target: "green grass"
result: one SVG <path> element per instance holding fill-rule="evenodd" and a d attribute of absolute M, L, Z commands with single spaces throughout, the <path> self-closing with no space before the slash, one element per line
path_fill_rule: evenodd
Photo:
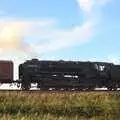
<path fill-rule="evenodd" d="M 80 93 L 70 92 L 59 93 L 55 92 L 56 93 L 51 92 L 47 93 L 37 92 L 38 93 L 24 92 L 14 92 L 10 91 L 12 92 L 0 92 L 0 120 L 120 120 L 120 93 L 118 92 L 106 93 L 108 92 L 84 92 Z"/>

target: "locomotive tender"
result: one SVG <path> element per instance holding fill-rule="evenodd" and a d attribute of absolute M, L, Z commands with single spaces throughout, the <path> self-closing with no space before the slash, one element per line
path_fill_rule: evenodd
<path fill-rule="evenodd" d="M 28 90 L 31 88 L 31 84 L 33 83 L 37 83 L 37 88 L 40 88 L 40 90 L 47 90 L 50 88 L 52 88 L 58 90 L 62 89 L 66 90 L 70 89 L 81 90 L 93 90 L 96 88 L 108 87 L 108 90 L 115 90 L 118 88 L 120 88 L 120 65 L 114 65 L 113 63 L 101 62 L 95 62 L 85 61 L 87 62 L 79 61 L 68 61 L 58 60 L 60 61 L 45 60 L 31 59 L 33 60 L 28 60 L 23 63 L 21 63 L 18 67 L 19 73 L 18 71 L 19 77 L 20 78 L 16 81 L 19 84 L 21 84 L 21 89 L 24 90 Z M 15 82 L 12 78 L 13 78 L 13 70 L 10 68 L 14 68 L 10 65 L 13 65 L 11 61 L 8 61 L 8 64 L 5 68 L 8 67 L 7 71 L 9 71 L 10 73 L 7 72 L 6 75 L 7 76 L 8 74 L 9 78 L 5 76 L 4 80 L 2 79 L 1 69 L 0 69 L 0 82 L 3 83 L 10 83 Z M 2 68 L 5 66 L 0 64 L 0 68 Z"/>

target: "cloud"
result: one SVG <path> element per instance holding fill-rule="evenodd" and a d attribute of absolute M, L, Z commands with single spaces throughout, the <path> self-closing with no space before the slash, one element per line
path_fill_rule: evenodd
<path fill-rule="evenodd" d="M 11 50 L 11 51 L 13 50 L 17 50 L 27 52 L 29 52 L 33 50 L 30 46 L 28 42 L 27 44 L 25 41 L 25 37 L 28 36 L 29 36 L 29 29 L 34 29 L 34 27 L 39 27 L 39 29 L 44 28 L 42 27 L 47 27 L 51 25 L 53 25 L 53 21 L 51 20 L 42 21 L 41 19 L 41 21 L 31 20 L 20 20 L 8 18 L 0 18 L 0 51 L 3 52 L 1 51 L 5 52 Z"/>
<path fill-rule="evenodd" d="M 84 19 L 83 23 L 75 26 L 73 28 L 64 30 L 52 29 L 54 28 L 49 29 L 43 28 L 45 29 L 40 29 L 35 33 L 32 30 L 31 34 L 35 34 L 33 36 L 37 36 L 37 38 L 39 41 L 38 40 L 37 45 L 35 44 L 31 45 L 37 50 L 35 51 L 39 51 L 39 53 L 46 53 L 52 51 L 60 50 L 61 49 L 66 48 L 77 45 L 81 45 L 87 42 L 89 42 L 94 35 L 94 30 L 95 32 L 96 27 L 99 22 L 97 16 L 98 18 L 98 13 L 97 13 L 93 11 L 97 11 L 101 6 L 105 5 L 108 1 L 109 0 L 77 0 L 78 4 L 78 5 L 83 12 L 86 17 L 87 15 L 86 19 Z"/>
<path fill-rule="evenodd" d="M 85 16 L 89 17 L 93 16 L 92 17 L 94 16 L 94 17 L 97 16 L 98 18 L 97 14 L 101 14 L 98 12 L 101 8 L 101 6 L 107 5 L 105 4 L 109 2 L 112 0 L 77 0 L 78 4 L 80 8 L 84 13 Z M 95 16 L 94 15 L 95 13 Z"/>
<path fill-rule="evenodd" d="M 53 30 L 47 31 L 47 30 L 42 33 L 38 31 L 39 35 L 39 37 L 38 37 L 41 41 L 41 39 L 45 40 L 41 43 L 40 44 L 38 40 L 38 45 L 33 46 L 34 49 L 37 49 L 35 50 L 40 52 L 38 53 L 46 53 L 52 51 L 60 50 L 61 49 L 66 48 L 79 44 L 79 45 L 82 44 L 86 43 L 93 34 L 93 29 L 94 23 L 93 23 L 89 21 L 87 22 L 86 22 L 81 26 L 77 26 L 69 30 Z"/>
<path fill-rule="evenodd" d="M 79 4 L 81 10 L 86 13 L 91 13 L 94 5 L 95 4 L 94 0 L 78 0 L 78 4 Z"/>
<path fill-rule="evenodd" d="M 6 17 L 0 18 L 0 50 L 4 50 L 3 51 L 16 49 L 23 50 L 33 50 L 33 48 L 37 51 L 40 49 L 40 53 L 45 52 L 62 49 L 62 48 L 69 47 L 73 45 L 85 43 L 85 42 L 89 41 L 93 34 L 95 29 L 96 23 L 97 23 L 93 17 L 92 15 L 90 18 L 84 21 L 83 20 L 83 24 L 77 25 L 70 29 L 63 30 L 55 29 L 54 26 L 55 22 L 50 20 L 46 21 L 34 20 L 17 20 L 13 18 Z M 94 7 L 95 6 L 99 3 L 105 4 L 107 0 L 77 0 L 78 4 L 80 8 L 84 13 L 86 15 L 88 15 L 88 13 L 92 13 L 93 10 L 95 10 Z M 35 42 L 33 43 L 30 42 L 28 46 L 24 39 L 31 38 L 29 37 L 36 38 Z"/>
<path fill-rule="evenodd" d="M 115 55 L 109 55 L 107 58 L 108 61 L 113 63 L 116 64 L 120 64 L 120 60 L 119 56 Z"/>

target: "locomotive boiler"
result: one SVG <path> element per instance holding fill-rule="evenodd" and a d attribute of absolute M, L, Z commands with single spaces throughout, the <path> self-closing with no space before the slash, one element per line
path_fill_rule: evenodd
<path fill-rule="evenodd" d="M 40 90 L 47 90 L 50 88 L 56 89 L 56 90 L 60 89 L 69 90 L 67 89 L 84 90 L 93 90 L 97 87 L 99 88 L 106 87 L 110 90 L 116 90 L 119 86 L 120 88 L 120 65 L 114 65 L 113 63 L 99 62 L 95 62 L 85 61 L 87 62 L 79 61 L 65 61 L 61 60 L 55 61 L 49 60 L 45 60 L 31 59 L 33 60 L 28 60 L 23 63 L 22 62 L 19 66 L 19 83 L 21 83 L 21 86 L 22 90 L 28 90 L 31 88 L 31 84 L 33 83 L 37 83 L 37 88 L 40 88 Z"/>

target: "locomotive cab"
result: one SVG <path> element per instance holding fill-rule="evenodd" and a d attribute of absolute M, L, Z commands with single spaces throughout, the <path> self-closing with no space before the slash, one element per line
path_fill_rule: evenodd
<path fill-rule="evenodd" d="M 99 83 L 97 83 L 100 88 L 103 87 L 107 87 L 107 88 L 112 85 L 110 85 L 111 83 L 111 69 L 113 65 L 112 63 L 100 62 L 95 62 L 94 64 L 97 74 L 96 73 L 96 78 L 98 82 Z"/>
<path fill-rule="evenodd" d="M 116 87 L 120 87 L 120 65 L 113 65 L 111 71 L 112 84 Z"/>
<path fill-rule="evenodd" d="M 94 63 L 95 68 L 98 73 L 99 77 L 103 78 L 101 77 L 105 78 L 103 77 L 108 77 L 109 76 L 108 72 L 109 73 L 111 69 L 111 65 L 113 64 L 109 63 L 95 62 L 97 63 Z"/>

